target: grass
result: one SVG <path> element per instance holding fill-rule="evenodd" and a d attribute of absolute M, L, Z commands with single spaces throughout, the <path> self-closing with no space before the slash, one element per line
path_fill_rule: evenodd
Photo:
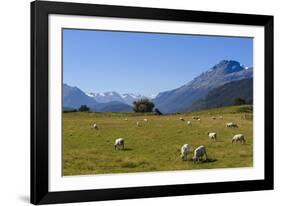
<path fill-rule="evenodd" d="M 63 113 L 63 175 L 81 175 L 113 173 L 145 172 L 154 171 L 187 170 L 194 169 L 205 169 L 243 167 L 251 167 L 253 164 L 253 121 L 243 118 L 245 114 L 251 112 L 251 109 L 246 109 L 250 106 L 237 106 L 201 111 L 197 112 L 158 116 L 150 114 L 122 113 L 85 113 L 79 112 L 67 113 Z M 193 150 L 200 145 L 205 145 L 207 150 L 209 160 L 195 165 L 191 160 L 193 154 Z M 186 143 L 191 146 L 191 151 L 188 155 L 188 160 L 183 162 L 180 158 L 180 147 Z M 231 140 L 234 134 L 243 133 L 246 139 L 246 144 L 231 144 Z M 121 137 L 125 139 L 125 150 L 114 150 L 114 140 Z M 217 132 L 217 141 L 213 142 L 208 137 L 207 132 Z M 226 122 L 234 122 L 238 124 L 239 128 L 226 128 Z M 191 119 L 192 115 L 200 115 L 201 122 Z M 98 131 L 90 127 L 94 121 L 99 127 Z M 186 121 L 191 120 L 193 126 L 187 126 Z M 223 116 L 223 119 L 216 118 L 216 120 L 211 119 L 214 115 L 216 117 Z M 139 128 L 136 124 L 137 120 L 142 124 Z M 148 122 L 143 121 L 144 118 L 148 118 Z M 178 120 L 183 117 L 185 121 Z M 127 117 L 127 121 L 123 120 Z"/>

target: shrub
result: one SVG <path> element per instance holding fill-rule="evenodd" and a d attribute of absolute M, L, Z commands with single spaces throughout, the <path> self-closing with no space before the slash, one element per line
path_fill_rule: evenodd
<path fill-rule="evenodd" d="M 90 111 L 90 108 L 86 105 L 81 105 L 79 109 L 80 112 L 85 112 Z"/>
<path fill-rule="evenodd" d="M 134 101 L 133 104 L 133 111 L 140 113 L 148 112 L 152 112 L 154 107 L 154 103 L 152 102 L 148 99 L 140 99 L 142 100 Z"/>
<path fill-rule="evenodd" d="M 234 105 L 242 105 L 246 104 L 246 100 L 243 99 L 239 97 L 237 98 L 235 98 L 234 101 Z"/>

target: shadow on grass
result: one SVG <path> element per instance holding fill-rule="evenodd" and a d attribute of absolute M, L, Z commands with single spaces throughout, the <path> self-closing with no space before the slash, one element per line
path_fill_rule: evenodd
<path fill-rule="evenodd" d="M 134 149 L 130 148 L 126 148 L 117 150 L 115 151 L 132 151 Z"/>
<path fill-rule="evenodd" d="M 198 162 L 194 162 L 194 163 L 198 164 L 205 163 L 210 163 L 218 161 L 217 159 L 207 158 L 209 159 L 205 159 Z M 189 161 L 193 162 L 193 160 L 194 159 L 189 159 Z"/>

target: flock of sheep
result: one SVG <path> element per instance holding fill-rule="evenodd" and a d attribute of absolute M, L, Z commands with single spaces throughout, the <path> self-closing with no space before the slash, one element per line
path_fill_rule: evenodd
<path fill-rule="evenodd" d="M 200 162 L 205 155 L 206 161 L 208 158 L 205 145 L 201 145 L 195 149 L 194 152 L 193 159 L 192 157 L 193 162 Z M 187 160 L 187 156 L 190 150 L 190 146 L 188 144 L 184 144 L 181 148 L 181 152 L 180 156 L 182 160 Z M 232 139 L 232 143 L 237 142 L 243 143 L 244 144 L 246 142 L 243 134 L 235 134 Z M 208 137 L 212 140 L 216 141 L 217 139 L 217 134 L 214 132 L 208 132 Z M 231 128 L 237 128 L 238 126 L 238 125 L 232 122 L 230 122 L 226 124 L 226 127 Z M 198 116 L 193 116 L 192 119 L 194 120 L 201 121 L 200 117 Z M 191 121 L 187 121 L 187 125 L 190 126 L 191 126 Z M 185 121 L 183 117 L 178 118 L 182 121 Z M 219 119 L 223 119 L 223 117 L 219 115 Z M 217 117 L 212 117 L 213 120 L 217 119 L 215 118 Z"/>
<path fill-rule="evenodd" d="M 207 153 L 206 151 L 206 147 L 203 145 L 201 145 L 195 149 L 194 152 L 192 159 L 194 163 L 197 163 L 203 160 L 204 155 L 207 161 L 208 159 Z M 188 144 L 184 144 L 181 148 L 180 158 L 183 160 L 187 160 L 187 156 L 190 151 L 190 145 Z M 125 147 L 125 141 L 123 138 L 119 138 L 115 140 L 114 146 L 115 150 L 118 149 L 124 149 Z M 232 143 L 236 143 L 238 142 L 243 144 L 246 142 L 245 138 L 243 134 L 235 134 L 232 139 Z M 208 136 L 211 140 L 216 141 L 217 139 L 217 134 L 214 132 L 207 132 Z M 238 125 L 232 122 L 226 123 L 226 127 L 231 128 L 236 128 L 239 126 Z M 200 122 L 201 120 L 199 116 L 193 116 L 192 119 Z M 98 126 L 95 122 L 92 126 L 93 128 L 98 130 L 99 128 Z M 141 124 L 138 120 L 136 123 L 137 127 L 141 127 Z M 191 121 L 187 121 L 187 126 L 192 126 L 192 125 Z M 179 120 L 184 121 L 185 121 L 183 117 L 180 117 Z M 148 122 L 148 119 L 144 118 L 146 119 L 143 119 L 144 122 Z M 221 116 L 219 116 L 219 120 L 220 119 L 224 118 Z M 127 117 L 126 119 L 125 117 L 124 121 L 128 121 Z M 213 120 L 217 119 L 215 118 L 217 117 L 212 117 Z"/>

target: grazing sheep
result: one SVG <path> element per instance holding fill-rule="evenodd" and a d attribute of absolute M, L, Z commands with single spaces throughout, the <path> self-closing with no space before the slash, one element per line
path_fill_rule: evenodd
<path fill-rule="evenodd" d="M 187 160 L 187 155 L 190 150 L 190 148 L 188 144 L 184 144 L 181 148 L 181 155 L 180 155 L 182 160 Z"/>
<path fill-rule="evenodd" d="M 189 126 L 193 125 L 191 123 L 191 121 L 187 121 L 187 125 Z"/>
<path fill-rule="evenodd" d="M 201 119 L 200 118 L 196 120 L 199 120 L 197 121 L 201 122 Z"/>
<path fill-rule="evenodd" d="M 217 137 L 217 134 L 214 132 L 208 132 L 208 135 L 210 139 L 216 141 Z"/>
<path fill-rule="evenodd" d="M 98 130 L 99 129 L 96 123 L 94 123 L 93 126 L 93 128 Z"/>
<path fill-rule="evenodd" d="M 147 122 L 148 122 L 148 119 L 145 119 L 142 121 Z"/>
<path fill-rule="evenodd" d="M 233 136 L 232 140 L 232 144 L 235 142 L 239 142 L 243 144 L 246 142 L 246 141 L 243 134 L 237 134 Z"/>
<path fill-rule="evenodd" d="M 232 122 L 230 122 L 226 124 L 226 127 L 230 127 L 237 128 L 238 126 L 238 125 Z"/>
<path fill-rule="evenodd" d="M 140 127 L 141 126 L 140 122 L 137 121 L 136 123 L 137 127 Z"/>
<path fill-rule="evenodd" d="M 199 162 L 201 159 L 202 161 L 202 159 L 205 154 L 206 160 L 208 159 L 205 146 L 202 145 L 200 146 L 194 150 L 194 154 L 193 159 L 192 157 L 194 163 L 197 162 Z"/>
<path fill-rule="evenodd" d="M 114 145 L 116 151 L 116 148 L 119 149 L 121 148 L 124 149 L 124 139 L 123 138 L 119 138 L 115 140 L 115 144 Z"/>
<path fill-rule="evenodd" d="M 126 119 L 125 117 L 124 121 L 128 121 L 127 117 Z"/>
<path fill-rule="evenodd" d="M 198 116 L 192 116 L 192 119 L 197 120 L 201 118 Z"/>
<path fill-rule="evenodd" d="M 180 117 L 179 120 L 184 121 L 184 118 L 182 117 Z"/>

